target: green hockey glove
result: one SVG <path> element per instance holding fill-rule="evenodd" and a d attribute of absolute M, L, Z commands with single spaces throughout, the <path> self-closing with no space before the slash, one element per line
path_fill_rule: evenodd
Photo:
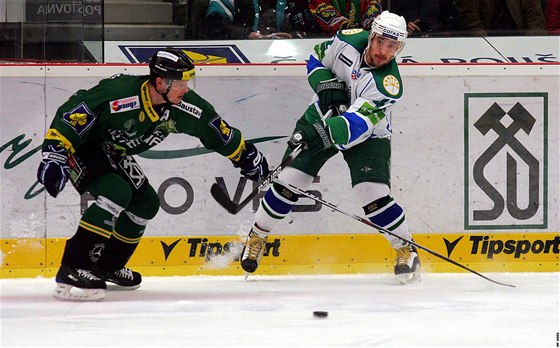
<path fill-rule="evenodd" d="M 328 129 L 322 121 L 318 121 L 310 125 L 308 122 L 301 123 L 301 128 L 297 131 L 293 133 L 288 142 L 288 144 L 291 148 L 295 148 L 300 144 L 304 144 L 304 147 L 311 151 L 311 153 L 315 154 L 329 148 L 333 145 Z"/>
<path fill-rule="evenodd" d="M 334 116 L 341 114 L 347 110 L 349 104 L 349 100 L 345 82 L 334 78 L 328 80 L 322 81 L 318 84 L 316 90 L 319 100 L 319 105 L 322 112 L 324 114 L 330 109 L 334 111 Z"/>

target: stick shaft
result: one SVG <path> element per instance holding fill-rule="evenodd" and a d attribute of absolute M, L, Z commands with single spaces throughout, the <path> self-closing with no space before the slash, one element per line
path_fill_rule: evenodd
<path fill-rule="evenodd" d="M 401 240 L 427 252 L 443 260 L 453 264 L 461 268 L 477 275 L 489 281 L 499 285 L 510 287 L 515 287 L 514 285 L 498 282 L 479 273 L 466 266 L 417 243 L 402 237 L 366 219 L 354 214 L 341 209 L 334 204 L 324 200 L 318 197 L 293 185 L 282 182 L 277 179 L 275 181 L 291 190 L 291 191 L 309 198 L 345 215 L 354 219 L 377 230 L 381 233 L 390 235 L 400 239 Z"/>
<path fill-rule="evenodd" d="M 233 202 L 222 188 L 216 183 L 213 184 L 211 188 L 211 193 L 214 199 L 225 209 L 232 214 L 236 214 L 257 196 L 262 191 L 268 187 L 277 177 L 283 169 L 289 165 L 300 153 L 303 149 L 303 145 L 300 144 L 287 156 L 283 160 L 278 167 L 273 170 L 266 178 L 261 181 L 255 189 L 244 199 L 238 203 Z"/>

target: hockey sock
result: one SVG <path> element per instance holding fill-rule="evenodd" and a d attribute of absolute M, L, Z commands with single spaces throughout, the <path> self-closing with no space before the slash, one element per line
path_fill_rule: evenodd
<path fill-rule="evenodd" d="M 256 224 L 262 229 L 270 231 L 278 221 L 286 217 L 288 213 L 292 210 L 297 201 L 299 196 L 278 183 L 274 183 L 270 189 L 266 193 L 262 200 L 255 217 Z"/>
<path fill-rule="evenodd" d="M 144 232 L 148 220 L 141 218 L 125 210 L 118 218 L 112 235 L 107 244 L 102 256 L 98 262 L 98 266 L 102 269 L 108 272 L 113 272 L 122 269 L 126 264 L 134 252 Z"/>
<path fill-rule="evenodd" d="M 375 224 L 396 234 L 402 237 L 410 240 L 412 238 L 408 229 L 405 216 L 404 210 L 395 202 L 393 198 L 389 196 L 385 196 L 374 201 L 364 206 L 363 209 L 368 219 Z M 396 237 L 385 234 L 384 235 L 395 249 L 406 246 L 406 243 Z"/>
<path fill-rule="evenodd" d="M 91 270 L 93 263 L 97 261 L 100 257 L 108 239 L 100 234 L 95 233 L 80 226 L 74 236 L 67 240 L 62 259 L 61 264 L 73 268 Z"/>
<path fill-rule="evenodd" d="M 99 234 L 107 238 L 111 236 L 114 226 L 116 218 L 123 209 L 123 208 L 102 196 L 98 196 L 95 202 L 89 207 L 85 211 L 80 222 L 80 226 L 95 233 Z"/>
<path fill-rule="evenodd" d="M 129 260 L 136 248 L 139 242 L 134 243 L 130 243 L 124 242 L 118 239 L 113 235 L 106 244 L 105 248 L 102 253 L 101 257 L 97 263 L 98 267 L 107 272 L 111 273 L 119 270 L 123 268 Z"/>

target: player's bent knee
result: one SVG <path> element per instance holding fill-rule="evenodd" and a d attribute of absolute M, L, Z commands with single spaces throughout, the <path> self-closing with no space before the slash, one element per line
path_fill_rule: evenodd
<path fill-rule="evenodd" d="M 379 226 L 389 230 L 394 230 L 405 221 L 405 216 L 403 208 L 390 196 L 385 196 L 363 206 L 364 211 L 369 220 Z"/>
<path fill-rule="evenodd" d="M 153 219 L 156 215 L 159 209 L 160 205 L 160 200 L 157 194 L 151 185 L 147 185 L 142 192 L 137 195 L 134 199 L 134 202 L 126 210 L 137 217 L 145 220 L 149 220 Z"/>
<path fill-rule="evenodd" d="M 277 219 L 282 219 L 291 211 L 293 207 L 296 203 L 299 197 L 300 196 L 291 191 L 283 185 L 277 183 L 273 183 L 272 187 L 266 193 L 264 198 L 261 202 L 262 206 L 269 216 L 273 217 Z"/>

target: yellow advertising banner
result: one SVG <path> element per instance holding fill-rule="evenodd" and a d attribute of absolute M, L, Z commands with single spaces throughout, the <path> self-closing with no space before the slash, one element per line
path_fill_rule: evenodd
<path fill-rule="evenodd" d="M 414 234 L 414 241 L 432 252 L 419 250 L 423 272 L 466 272 L 463 269 L 445 260 L 449 258 L 478 272 L 559 272 L 560 234 L 554 233 L 498 234 L 492 233 L 474 234 Z M 392 273 L 396 253 L 382 235 L 369 234 L 331 234 L 325 235 L 301 235 L 269 236 L 266 250 L 257 273 L 269 275 L 316 274 Z M 241 236 L 174 236 L 170 237 L 144 237 L 127 265 L 147 276 L 208 275 L 243 275 L 238 259 L 242 249 Z M 18 277 L 54 276 L 59 266 L 66 239 L 61 238 L 41 239 L 1 239 L 1 253 L 2 263 L 0 278 Z"/>

